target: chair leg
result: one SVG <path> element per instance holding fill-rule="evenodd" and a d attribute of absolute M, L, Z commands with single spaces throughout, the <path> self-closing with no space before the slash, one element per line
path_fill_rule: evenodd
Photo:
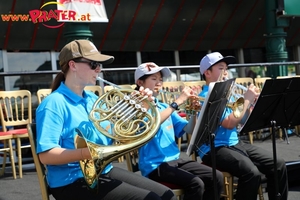
<path fill-rule="evenodd" d="M 224 191 L 222 195 L 226 200 L 233 200 L 233 176 L 227 172 L 222 172 L 224 177 Z"/>
<path fill-rule="evenodd" d="M 15 179 L 17 178 L 16 173 L 15 163 L 14 159 L 14 155 L 12 143 L 12 140 L 7 141 L 9 142 L 10 156 L 11 165 L 12 169 L 13 177 Z"/>
<path fill-rule="evenodd" d="M 8 140 L 8 141 L 4 141 L 4 147 L 7 147 L 7 142 L 8 142 L 9 151 L 4 151 L 4 155 L 3 160 L 2 169 L 0 173 L 0 176 L 4 175 L 5 171 L 7 155 L 8 152 L 10 156 L 10 159 L 11 165 L 13 177 L 14 179 L 18 178 L 16 176 L 16 170 L 15 166 L 14 155 L 12 143 L 11 139 Z"/>
<path fill-rule="evenodd" d="M 253 144 L 253 131 L 252 131 L 248 133 L 249 139 L 250 144 Z"/>
<path fill-rule="evenodd" d="M 230 173 L 226 172 L 222 172 L 224 177 L 224 193 L 221 195 L 227 200 L 233 200 L 234 194 L 234 187 L 237 187 L 237 184 L 234 184 L 234 178 Z M 258 190 L 258 194 L 259 200 L 264 200 L 263 192 L 262 187 L 262 185 L 260 185 Z"/>
<path fill-rule="evenodd" d="M 120 163 L 124 161 L 124 156 L 120 156 L 118 159 L 119 164 Z"/>
<path fill-rule="evenodd" d="M 300 134 L 300 125 L 296 125 L 298 126 L 295 126 L 295 133 L 299 138 Z"/>
<path fill-rule="evenodd" d="M 264 200 L 263 192 L 262 187 L 262 186 L 261 184 L 258 190 L 258 192 L 259 200 Z"/>
<path fill-rule="evenodd" d="M 262 137 L 262 129 L 261 129 L 257 131 L 256 130 L 256 135 L 258 139 L 261 139 Z"/>
<path fill-rule="evenodd" d="M 22 170 L 22 160 L 21 145 L 21 140 L 20 138 L 16 138 L 16 141 L 17 145 L 16 145 L 18 157 L 18 161 L 19 175 L 21 179 L 23 177 Z"/>
<path fill-rule="evenodd" d="M 281 140 L 283 140 L 282 134 L 283 136 L 282 131 L 282 129 L 280 127 L 278 130 L 279 138 Z"/>
<path fill-rule="evenodd" d="M 181 151 L 181 144 L 182 138 L 181 137 L 177 139 L 179 151 Z"/>
<path fill-rule="evenodd" d="M 2 168 L 0 172 L 0 176 L 4 175 L 5 171 L 6 163 L 7 152 L 8 153 L 5 149 L 3 152 L 3 159 Z M 6 140 L 4 140 L 3 143 L 3 148 L 6 148 L 7 144 L 6 145 Z"/>

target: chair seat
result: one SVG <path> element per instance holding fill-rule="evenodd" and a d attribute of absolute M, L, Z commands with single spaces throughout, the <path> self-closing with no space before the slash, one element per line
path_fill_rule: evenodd
<path fill-rule="evenodd" d="M 20 129 L 16 129 L 8 131 L 6 132 L 14 135 L 26 134 L 28 133 L 28 132 L 27 128 L 24 128 Z"/>
<path fill-rule="evenodd" d="M 186 117 L 186 113 L 182 112 L 177 113 L 180 115 L 178 116 L 185 117 Z"/>
<path fill-rule="evenodd" d="M 168 187 L 171 189 L 182 189 L 182 187 L 176 184 L 171 183 L 167 182 L 159 182 L 159 183 Z"/>
<path fill-rule="evenodd" d="M 12 133 L 6 132 L 0 132 L 0 136 L 7 136 L 12 135 Z"/>

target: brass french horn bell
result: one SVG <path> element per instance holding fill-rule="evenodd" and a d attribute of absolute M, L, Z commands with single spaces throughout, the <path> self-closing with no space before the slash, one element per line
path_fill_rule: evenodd
<path fill-rule="evenodd" d="M 228 103 L 225 105 L 233 111 L 233 114 L 235 118 L 239 118 L 244 109 L 244 98 L 241 97 L 239 98 L 234 102 L 230 103 Z"/>
<path fill-rule="evenodd" d="M 110 163 L 119 157 L 136 149 L 137 149 L 145 144 L 154 137 L 160 125 L 160 112 L 154 103 L 149 101 L 147 97 L 142 96 L 139 92 L 131 89 L 112 89 L 97 99 L 93 106 L 92 110 L 89 115 L 89 117 L 93 124 L 100 133 L 114 140 L 114 145 L 106 146 L 94 143 L 90 141 L 85 137 L 85 133 L 80 132 L 77 128 L 77 135 L 75 139 L 75 147 L 78 148 L 88 147 L 91 155 L 92 159 L 86 159 L 79 162 L 83 174 L 87 184 L 92 189 L 97 188 L 98 179 L 105 167 Z M 112 133 L 108 132 L 105 128 L 101 126 L 101 122 L 110 122 L 112 129 Z M 148 110 L 143 106 L 147 103 Z"/>

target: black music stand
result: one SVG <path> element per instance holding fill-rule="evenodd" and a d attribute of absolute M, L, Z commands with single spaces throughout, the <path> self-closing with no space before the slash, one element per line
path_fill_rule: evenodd
<path fill-rule="evenodd" d="M 276 169 L 277 158 L 276 149 L 275 127 L 277 126 L 287 128 L 298 125 L 300 124 L 300 78 L 287 78 L 285 79 L 274 79 L 266 80 L 265 84 L 259 97 L 251 114 L 242 128 L 240 132 L 248 132 L 265 128 L 272 127 L 272 143 L 273 147 L 274 167 Z M 275 184 L 275 191 L 278 199 L 280 199 L 281 194 L 278 191 L 278 187 L 277 170 L 274 170 Z"/>
<path fill-rule="evenodd" d="M 216 177 L 216 171 L 215 150 L 215 146 L 214 142 L 215 136 L 215 132 L 220 123 L 221 118 L 229 98 L 230 91 L 236 79 L 231 79 L 224 82 L 218 82 L 209 84 L 209 90 L 203 105 L 201 109 L 200 115 L 195 126 L 194 130 L 192 134 L 191 140 L 187 150 L 187 155 L 190 156 L 192 152 L 198 150 L 202 144 L 209 142 L 211 147 L 212 168 L 213 174 L 213 178 L 215 191 L 214 194 L 214 199 L 217 200 L 217 194 L 218 194 L 216 190 L 217 186 Z"/>

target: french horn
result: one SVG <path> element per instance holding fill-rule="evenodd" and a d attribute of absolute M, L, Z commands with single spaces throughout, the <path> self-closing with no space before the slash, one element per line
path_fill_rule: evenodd
<path fill-rule="evenodd" d="M 89 115 L 89 117 L 93 124 L 99 132 L 114 140 L 114 144 L 109 146 L 101 145 L 92 142 L 85 139 L 84 133 L 82 133 L 77 129 L 77 135 L 75 138 L 75 147 L 78 148 L 88 147 L 92 159 L 86 159 L 79 161 L 86 183 L 92 189 L 97 188 L 98 179 L 105 167 L 110 163 L 120 157 L 142 146 L 154 137 L 160 125 L 160 112 L 154 103 L 149 101 L 147 96 L 142 96 L 139 92 L 132 89 L 112 89 L 97 99 Z M 100 123 L 108 120 L 112 126 L 112 133 L 109 133 L 106 129 L 102 127 Z"/>

